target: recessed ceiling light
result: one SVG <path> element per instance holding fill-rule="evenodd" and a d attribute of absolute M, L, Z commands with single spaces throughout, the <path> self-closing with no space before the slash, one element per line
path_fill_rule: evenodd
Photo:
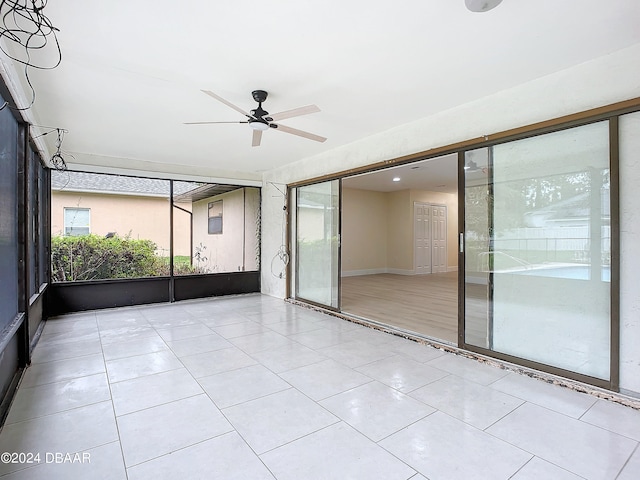
<path fill-rule="evenodd" d="M 395 182 L 399 182 L 401 180 L 400 177 L 394 177 L 393 180 Z"/>

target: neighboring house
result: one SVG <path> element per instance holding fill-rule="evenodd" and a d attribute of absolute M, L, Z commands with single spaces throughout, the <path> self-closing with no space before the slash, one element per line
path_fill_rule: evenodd
<path fill-rule="evenodd" d="M 562 200 L 555 201 L 550 205 L 523 213 L 525 226 L 517 228 L 505 228 L 500 230 L 494 242 L 494 249 L 498 251 L 507 251 L 519 258 L 522 252 L 545 252 L 544 256 L 538 258 L 545 262 L 564 261 L 587 262 L 600 256 L 602 264 L 609 264 L 611 251 L 610 196 L 608 189 L 603 189 L 601 194 L 592 198 L 591 193 L 581 193 Z M 594 203 L 600 207 L 600 216 L 591 215 Z M 600 232 L 599 238 L 592 238 L 594 232 Z M 598 217 L 601 223 L 597 224 Z"/>
<path fill-rule="evenodd" d="M 52 235 L 79 235 L 94 234 L 102 236 L 118 236 L 152 240 L 157 246 L 157 255 L 169 257 L 170 233 L 168 229 L 170 212 L 169 203 L 169 181 L 154 179 L 75 172 L 62 172 L 52 171 Z M 205 184 L 186 182 L 174 182 L 174 207 L 173 211 L 174 255 L 193 257 L 193 264 L 207 272 L 225 272 L 258 270 L 258 237 L 260 193 L 258 188 L 244 188 L 232 185 Z"/>
<path fill-rule="evenodd" d="M 51 235 L 75 235 L 92 234 L 103 236 L 118 234 L 118 236 L 152 240 L 157 246 L 157 253 L 161 256 L 169 256 L 170 237 L 168 229 L 170 212 L 169 197 L 169 182 L 163 180 L 74 172 L 62 172 L 52 171 L 51 213 Z M 174 212 L 174 255 L 190 256 L 190 215 L 175 207 Z M 177 204 L 185 210 L 190 210 L 191 203 Z"/>
<path fill-rule="evenodd" d="M 564 200 L 554 202 L 552 205 L 530 211 L 525 213 L 525 219 L 527 223 L 527 227 L 568 227 L 589 225 L 591 221 L 590 213 L 593 207 L 592 203 L 600 204 L 601 216 L 602 225 L 610 225 L 610 194 L 608 189 L 603 189 L 603 194 L 599 195 L 593 200 L 590 193 L 583 193 L 576 195 Z"/>
<path fill-rule="evenodd" d="M 259 255 L 260 189 L 227 185 L 206 185 L 175 197 L 177 201 L 188 202 L 192 213 L 193 265 L 209 273 L 244 271 L 258 271 Z"/>

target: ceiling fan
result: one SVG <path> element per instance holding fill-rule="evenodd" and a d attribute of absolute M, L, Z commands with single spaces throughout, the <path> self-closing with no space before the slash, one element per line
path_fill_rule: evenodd
<path fill-rule="evenodd" d="M 252 92 L 253 99 L 258 103 L 258 107 L 249 113 L 214 93 L 207 90 L 202 90 L 202 92 L 230 107 L 248 118 L 243 121 L 221 122 L 187 122 L 186 125 L 229 123 L 246 123 L 253 129 L 252 146 L 259 146 L 262 138 L 262 132 L 271 128 L 287 133 L 320 142 L 324 142 L 326 138 L 311 133 L 286 126 L 275 122 L 281 120 L 298 116 L 319 112 L 321 110 L 315 105 L 310 105 L 293 109 L 270 115 L 262 107 L 262 103 L 267 99 L 268 93 L 263 90 L 256 90 Z"/>

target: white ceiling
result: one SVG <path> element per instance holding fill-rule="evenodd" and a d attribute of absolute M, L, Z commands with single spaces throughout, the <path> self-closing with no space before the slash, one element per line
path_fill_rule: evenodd
<path fill-rule="evenodd" d="M 640 42 L 640 3 L 636 0 L 505 0 L 496 9 L 485 13 L 470 13 L 462 0 L 405 0 L 398 2 L 373 2 L 369 0 L 292 0 L 273 2 L 253 0 L 216 1 L 194 0 L 113 0 L 107 1 L 61 0 L 47 2 L 45 13 L 58 29 L 63 63 L 54 71 L 29 71 L 38 96 L 32 110 L 38 124 L 68 129 L 63 148 L 68 163 L 109 167 L 125 163 L 133 168 L 168 170 L 181 173 L 193 167 L 212 172 L 237 172 L 254 175 L 334 148 L 615 51 Z M 242 121 L 242 115 L 199 91 L 209 89 L 247 111 L 255 106 L 250 91 L 261 88 L 270 92 L 264 108 L 273 113 L 315 103 L 322 112 L 281 121 L 286 125 L 329 138 L 324 144 L 271 130 L 264 133 L 261 147 L 251 147 L 251 132 L 247 125 L 182 125 L 190 121 Z M 39 52 L 52 59 L 53 50 Z M 44 137 L 51 148 L 55 138 Z"/>
<path fill-rule="evenodd" d="M 451 154 L 422 161 L 349 177 L 343 179 L 343 187 L 384 192 L 389 192 L 408 189 L 423 190 L 446 193 L 457 193 L 458 188 L 457 181 L 457 154 Z M 394 178 L 399 179 L 394 182 Z"/>

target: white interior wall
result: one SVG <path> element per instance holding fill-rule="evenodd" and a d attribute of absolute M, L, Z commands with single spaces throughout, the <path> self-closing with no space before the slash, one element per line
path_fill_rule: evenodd
<path fill-rule="evenodd" d="M 268 266 L 282 243 L 284 225 L 282 211 L 283 199 L 269 182 L 285 184 L 383 161 L 498 132 L 583 111 L 640 96 L 640 44 L 610 54 L 438 114 L 382 133 L 266 173 L 264 177 L 263 212 L 263 253 L 262 290 L 265 294 L 285 298 L 285 280 L 272 275 Z M 626 317 L 631 313 L 624 311 L 622 321 L 622 338 L 640 336 L 640 324 Z M 622 357 L 623 379 L 640 378 L 640 362 Z M 636 188 L 621 191 L 621 210 L 630 211 L 640 198 Z M 626 269 L 621 277 L 622 291 L 628 291 L 635 280 Z M 638 261 L 640 252 L 633 250 L 626 252 L 624 263 Z M 640 385 L 631 384 L 625 380 L 623 388 L 640 393 Z M 640 218 L 630 218 L 637 231 Z"/>

